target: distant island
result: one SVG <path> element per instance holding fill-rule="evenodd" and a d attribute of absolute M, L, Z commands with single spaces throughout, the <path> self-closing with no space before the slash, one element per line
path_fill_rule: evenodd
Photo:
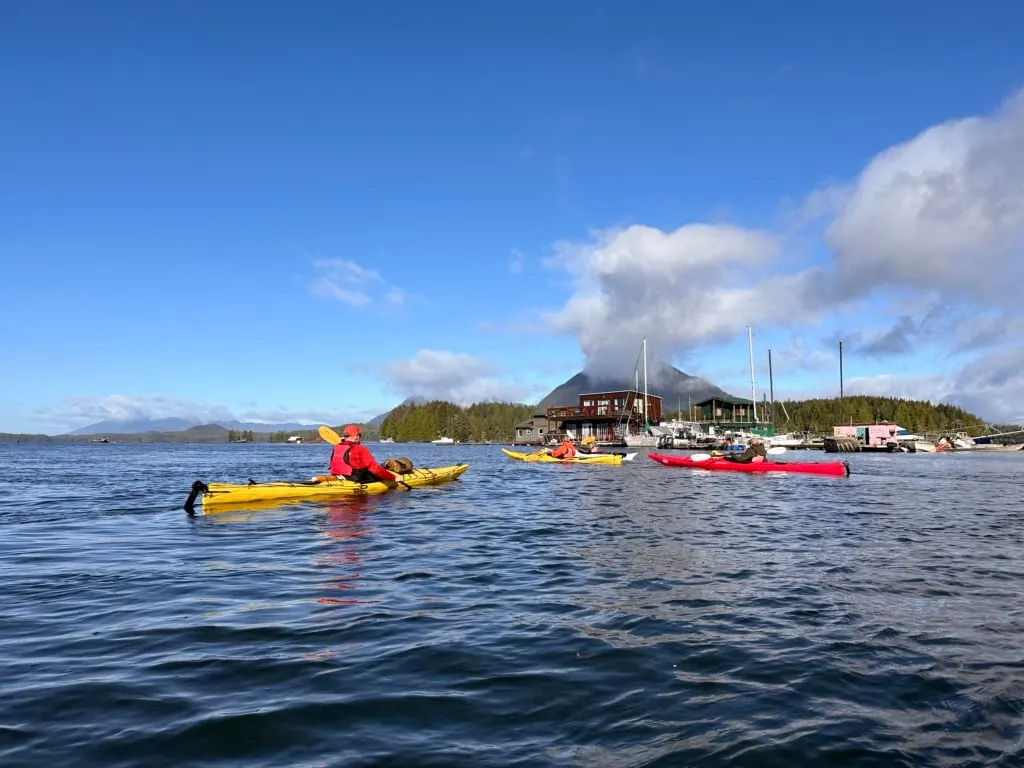
<path fill-rule="evenodd" d="M 62 435 L 24 434 L 0 433 L 0 443 L 90 443 L 94 442 L 113 443 L 241 443 L 260 442 L 265 443 L 288 442 L 289 437 L 299 437 L 302 442 L 322 442 L 315 427 L 304 426 L 302 430 L 259 432 L 244 430 L 230 430 L 216 424 L 208 424 L 170 431 L 160 431 L 152 430 L 134 433 L 123 433 L 117 432 L 94 434 L 69 433 Z"/>

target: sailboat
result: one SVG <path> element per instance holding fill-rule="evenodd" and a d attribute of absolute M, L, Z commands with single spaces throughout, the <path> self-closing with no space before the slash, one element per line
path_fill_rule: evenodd
<path fill-rule="evenodd" d="M 648 405 L 647 352 L 646 336 L 644 337 L 642 343 L 644 389 L 641 410 L 643 418 L 643 424 L 639 434 L 626 434 L 624 438 L 627 447 L 647 447 L 658 448 L 663 439 L 661 435 L 655 433 L 648 420 Z"/>

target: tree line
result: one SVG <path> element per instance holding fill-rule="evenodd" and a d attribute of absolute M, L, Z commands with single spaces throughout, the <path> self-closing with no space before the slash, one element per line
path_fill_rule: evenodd
<path fill-rule="evenodd" d="M 963 430 L 975 435 L 984 431 L 985 423 L 981 418 L 959 407 L 943 403 L 935 404 L 928 401 L 879 396 L 855 395 L 842 398 L 828 398 L 797 401 L 775 401 L 773 415 L 771 403 L 767 408 L 768 419 L 773 420 L 778 432 L 803 430 L 830 434 L 835 424 L 871 424 L 881 422 L 893 422 L 912 432 L 935 432 L 947 430 Z"/>
<path fill-rule="evenodd" d="M 464 408 L 447 401 L 438 400 L 419 405 L 410 404 L 401 406 L 391 411 L 380 426 L 380 436 L 392 438 L 397 442 L 427 442 L 443 436 L 457 441 L 500 442 L 513 440 L 516 425 L 532 415 L 534 408 L 528 405 L 500 402 L 477 403 Z"/>

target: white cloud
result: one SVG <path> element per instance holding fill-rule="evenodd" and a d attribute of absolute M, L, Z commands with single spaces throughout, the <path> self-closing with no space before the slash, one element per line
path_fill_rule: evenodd
<path fill-rule="evenodd" d="M 200 424 L 240 420 L 270 423 L 322 423 L 335 424 L 353 420 L 362 421 L 377 414 L 353 406 L 345 411 L 298 410 L 281 407 L 274 409 L 259 409 L 253 406 L 238 415 L 225 406 L 200 403 L 189 398 L 157 394 L 139 395 L 114 394 L 104 397 L 72 397 L 55 406 L 43 406 L 36 408 L 33 415 L 37 421 L 72 429 L 105 420 L 124 422 L 178 418 L 194 424 Z"/>
<path fill-rule="evenodd" d="M 907 315 L 902 315 L 892 323 L 890 327 L 884 329 L 852 330 L 842 335 L 846 350 L 853 355 L 870 358 L 899 357 L 913 352 L 914 342 L 920 331 L 919 324 Z"/>
<path fill-rule="evenodd" d="M 838 354 L 816 346 L 808 346 L 803 337 L 797 336 L 792 339 L 789 347 L 771 346 L 772 368 L 774 374 L 800 371 L 811 371 L 838 370 Z M 763 366 L 759 366 L 760 373 L 767 373 L 767 362 Z"/>
<path fill-rule="evenodd" d="M 877 155 L 859 176 L 825 237 L 836 257 L 836 290 L 841 295 L 858 295 L 885 284 L 940 290 L 946 297 L 1016 304 L 1024 257 L 1024 92 L 1007 101 L 995 115 L 954 120 L 927 130 L 911 140 Z"/>
<path fill-rule="evenodd" d="M 404 306 L 406 299 L 406 294 L 401 289 L 395 288 L 390 288 L 385 295 L 384 299 L 386 304 L 394 309 L 398 309 Z"/>
<path fill-rule="evenodd" d="M 525 255 L 517 249 L 511 249 L 511 259 L 508 266 L 508 272 L 511 274 L 520 274 L 523 270 L 525 263 Z"/>
<path fill-rule="evenodd" d="M 373 418 L 385 409 L 371 409 L 350 405 L 346 410 L 298 410 L 281 407 L 269 409 L 253 409 L 245 411 L 239 414 L 239 420 L 273 424 L 284 423 L 326 424 L 330 425 L 351 422 L 361 423 Z"/>
<path fill-rule="evenodd" d="M 393 286 L 387 286 L 383 278 L 377 271 L 363 267 L 350 260 L 338 259 L 320 259 L 313 262 L 313 270 L 317 273 L 310 290 L 313 295 L 322 298 L 336 300 L 355 308 L 365 307 L 379 303 L 388 308 L 395 309 L 403 307 L 406 296 L 402 290 Z"/>
<path fill-rule="evenodd" d="M 956 377 L 949 400 L 986 418 L 1004 423 L 1024 424 L 1024 402 L 1021 397 L 1024 392 L 1024 346 L 1012 346 L 986 354 L 964 366 Z"/>
<path fill-rule="evenodd" d="M 146 395 L 127 395 L 115 394 L 100 398 L 88 397 L 70 397 L 57 406 L 44 406 L 36 409 L 36 415 L 42 419 L 56 423 L 83 424 L 101 420 L 129 421 L 146 419 L 177 418 L 200 422 L 234 418 L 231 412 L 223 406 L 201 404 L 188 398 L 156 394 Z"/>
<path fill-rule="evenodd" d="M 421 349 L 413 358 L 393 362 L 384 366 L 384 371 L 391 379 L 396 390 L 406 397 L 417 396 L 429 399 L 443 399 L 462 405 L 488 401 L 520 401 L 534 392 L 534 388 L 526 385 L 508 382 L 499 375 L 499 371 L 492 363 L 480 358 L 461 353 Z"/>
<path fill-rule="evenodd" d="M 1024 315 L 997 311 L 995 312 L 968 312 L 955 314 L 941 329 L 948 334 L 947 338 L 952 339 L 954 353 L 994 347 L 1024 338 Z"/>
<path fill-rule="evenodd" d="M 769 271 L 780 254 L 780 240 L 769 233 L 725 225 L 691 224 L 668 233 L 645 225 L 594 233 L 590 243 L 558 243 L 544 267 L 565 270 L 573 280 L 574 293 L 560 310 L 545 315 L 550 328 L 577 336 L 592 373 L 613 375 L 631 371 L 641 337 L 649 338 L 649 358 L 666 360 L 681 351 L 735 336 L 744 325 L 809 319 L 818 307 L 816 285 L 822 277 L 814 268 L 790 275 L 772 275 Z"/>

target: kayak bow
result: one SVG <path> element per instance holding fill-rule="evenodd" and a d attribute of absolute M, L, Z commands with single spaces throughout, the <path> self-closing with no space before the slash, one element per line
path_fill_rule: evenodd
<path fill-rule="evenodd" d="M 720 470 L 752 473 L 783 472 L 842 477 L 850 474 L 849 464 L 845 461 L 825 462 L 777 462 L 771 461 L 740 463 L 728 460 L 723 457 L 711 457 L 705 460 L 694 460 L 687 456 L 682 456 L 648 453 L 649 458 L 666 466 L 675 466 L 709 470 Z"/>
<path fill-rule="evenodd" d="M 381 482 L 361 484 L 345 480 L 324 481 L 310 480 L 306 481 L 238 484 L 195 482 L 184 508 L 190 512 L 198 499 L 206 512 L 214 508 L 257 502 L 279 502 L 328 499 L 334 497 L 359 496 L 385 493 L 394 490 L 394 486 Z M 458 478 L 469 469 L 468 463 L 432 468 L 417 468 L 406 474 L 399 475 L 401 483 L 411 488 L 442 484 Z"/>

